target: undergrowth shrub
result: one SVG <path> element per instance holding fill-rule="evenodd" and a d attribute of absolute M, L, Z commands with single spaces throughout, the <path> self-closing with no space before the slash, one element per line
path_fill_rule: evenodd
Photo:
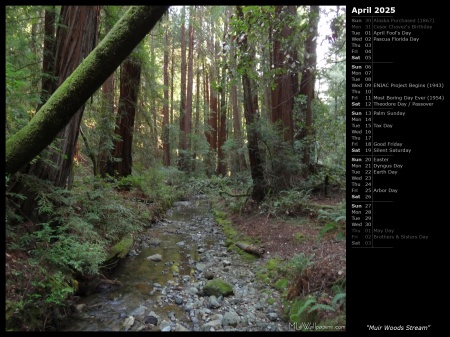
<path fill-rule="evenodd" d="M 344 200 L 335 207 L 326 209 L 321 209 L 318 211 L 319 215 L 318 217 L 324 224 L 324 225 L 320 232 L 318 237 L 318 241 L 320 241 L 326 233 L 335 233 L 337 240 L 345 240 L 346 216 L 346 204 Z"/>
<path fill-rule="evenodd" d="M 263 202 L 260 208 L 265 212 L 267 212 L 274 216 L 298 216 L 308 211 L 308 206 L 310 195 L 310 190 L 285 190 L 287 191 L 282 191 L 276 194 L 269 194 Z"/>
<path fill-rule="evenodd" d="M 85 177 L 81 183 L 76 182 L 71 190 L 56 188 L 47 182 L 34 177 L 22 176 L 22 181 L 36 196 L 36 220 L 32 221 L 21 215 L 16 206 L 18 201 L 25 196 L 10 193 L 6 195 L 7 216 L 6 221 L 6 251 L 10 259 L 6 266 L 7 319 L 9 328 L 27 329 L 23 325 L 32 324 L 34 329 L 43 330 L 46 323 L 51 324 L 49 317 L 53 315 L 52 306 L 64 308 L 70 295 L 76 293 L 78 284 L 76 278 L 82 275 L 98 275 L 110 247 L 116 243 L 125 235 L 142 231 L 151 220 L 151 214 L 140 211 L 135 202 L 129 200 L 116 190 L 116 185 L 95 177 Z M 161 176 L 155 177 L 149 175 L 142 178 L 134 179 L 133 183 L 139 182 L 150 193 L 152 187 L 157 189 L 166 198 L 171 198 L 170 190 L 165 191 L 158 180 Z"/>

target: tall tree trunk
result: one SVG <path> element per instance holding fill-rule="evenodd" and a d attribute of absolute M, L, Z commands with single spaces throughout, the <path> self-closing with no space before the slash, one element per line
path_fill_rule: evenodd
<path fill-rule="evenodd" d="M 226 85 L 227 85 L 226 77 L 227 67 L 227 54 L 225 49 L 223 46 L 222 53 L 222 60 L 223 64 L 221 73 L 220 84 L 220 104 L 219 109 L 220 113 L 220 117 L 218 121 L 218 142 L 217 146 L 218 150 L 218 159 L 217 174 L 219 175 L 226 176 L 227 172 L 227 166 L 225 153 L 222 147 L 226 141 L 227 131 L 226 126 L 227 122 Z M 228 33 L 228 14 L 226 11 L 224 21 L 224 28 L 223 35 L 225 40 Z"/>
<path fill-rule="evenodd" d="M 284 141 L 293 145 L 293 133 L 294 135 L 293 119 L 294 97 L 297 93 L 293 91 L 296 87 L 295 82 L 296 66 L 296 46 L 289 40 L 292 36 L 294 31 L 292 25 L 296 15 L 296 6 L 287 6 L 284 8 L 286 21 L 282 29 L 282 36 L 283 40 L 288 42 L 286 48 L 286 61 L 284 66 L 286 70 L 282 80 L 281 111 Z"/>
<path fill-rule="evenodd" d="M 259 135 L 255 122 L 257 121 L 258 101 L 257 95 L 253 88 L 254 86 L 254 80 L 252 80 L 244 70 L 242 77 L 244 96 L 244 113 L 246 121 L 250 167 L 253 184 L 252 199 L 258 203 L 264 200 L 266 193 L 266 184 L 265 180 L 262 160 L 258 145 Z M 254 53 L 248 44 L 247 35 L 244 35 L 240 42 L 240 48 L 242 53 L 241 62 L 245 62 L 247 64 L 252 64 Z M 243 22 L 245 20 L 241 6 L 236 6 L 238 15 Z"/>
<path fill-rule="evenodd" d="M 174 121 L 174 81 L 175 61 L 175 52 L 174 54 L 175 48 L 175 39 L 172 35 L 171 61 L 170 66 L 171 67 L 170 86 L 170 124 L 173 125 Z"/>
<path fill-rule="evenodd" d="M 310 6 L 309 21 L 310 33 L 309 33 L 305 42 L 305 52 L 304 67 L 302 72 L 302 76 L 299 93 L 305 95 L 307 98 L 305 114 L 305 132 L 303 133 L 304 137 L 304 151 L 302 161 L 304 169 L 303 172 L 304 176 L 308 176 L 314 169 L 311 159 L 311 154 L 312 138 L 314 133 L 312 126 L 313 122 L 312 105 L 312 101 L 314 97 L 315 73 L 317 55 L 316 54 L 317 44 L 316 39 L 318 30 L 319 12 L 319 6 Z"/>
<path fill-rule="evenodd" d="M 210 136 L 209 141 L 210 149 L 207 162 L 208 169 L 212 173 L 216 173 L 216 165 L 217 143 L 217 124 L 218 102 L 217 92 L 214 88 L 214 84 L 217 76 L 216 67 L 216 62 L 212 62 L 209 65 L 209 102 L 208 127 Z M 211 17 L 210 28 L 210 38 L 207 42 L 208 51 L 211 55 L 212 60 L 216 60 L 215 40 L 215 36 L 212 29 L 213 25 Z"/>
<path fill-rule="evenodd" d="M 211 134 L 208 129 L 207 131 L 207 127 L 209 124 L 209 111 L 205 110 L 207 106 L 209 108 L 210 104 L 209 83 L 209 73 L 207 69 L 206 68 L 206 64 L 204 60 L 203 62 L 204 83 L 204 103 L 205 109 L 204 116 L 205 134 L 206 139 L 209 145 L 211 146 Z"/>
<path fill-rule="evenodd" d="M 56 90 L 57 84 L 54 74 L 55 60 L 55 45 L 56 35 L 55 37 L 56 29 L 56 19 L 55 6 L 52 6 L 51 9 L 45 9 L 44 30 L 44 38 L 43 57 L 42 74 L 43 72 L 42 80 L 42 84 L 40 102 L 37 108 L 37 112 L 41 108 L 55 90 Z"/>
<path fill-rule="evenodd" d="M 185 158 L 184 169 L 189 172 L 191 170 L 189 157 L 190 151 L 190 144 L 189 137 L 191 133 L 192 125 L 192 115 L 193 93 L 193 75 L 194 47 L 194 34 L 193 19 L 195 15 L 195 7 L 190 7 L 191 9 L 189 15 L 189 40 L 188 63 L 187 86 L 186 102 L 185 125 L 183 134 L 184 138 L 185 151 L 187 151 Z"/>
<path fill-rule="evenodd" d="M 108 174 L 112 176 L 121 177 L 125 177 L 131 175 L 132 171 L 132 148 L 134 124 L 140 82 L 141 66 L 139 62 L 130 57 L 121 65 L 120 84 L 120 94 L 118 112 L 118 117 L 115 132 L 121 139 L 114 141 L 113 157 L 121 159 L 120 161 L 108 161 Z"/>
<path fill-rule="evenodd" d="M 51 143 L 58 133 L 71 119 L 90 97 L 131 52 L 152 28 L 167 10 L 169 6 L 132 6 L 94 51 L 89 54 L 82 63 L 72 74 L 55 92 L 41 108 L 29 123 L 6 141 L 5 174 L 13 174 L 20 170 Z"/>
<path fill-rule="evenodd" d="M 101 110 L 100 125 L 101 132 L 99 142 L 99 151 L 97 163 L 98 163 L 98 171 L 101 177 L 105 177 L 106 173 L 108 157 L 110 154 L 108 150 L 108 144 L 111 140 L 110 127 L 110 122 L 111 118 L 115 115 L 114 100 L 114 74 L 111 74 L 108 78 L 103 84 L 101 88 L 104 103 Z"/>
<path fill-rule="evenodd" d="M 293 30 L 291 24 L 293 15 L 295 15 L 295 6 L 276 6 L 276 12 L 280 19 L 283 25 L 280 29 L 276 30 L 274 36 L 274 44 L 273 55 L 274 69 L 281 69 L 280 73 L 276 75 L 275 88 L 272 92 L 272 108 L 271 119 L 272 123 L 278 123 L 279 132 L 283 137 L 284 141 L 293 144 L 293 121 L 294 87 L 293 82 L 296 78 L 293 78 L 292 64 L 296 61 L 293 57 L 296 49 L 291 47 L 291 43 L 287 43 L 289 38 L 292 34 Z"/>
<path fill-rule="evenodd" d="M 157 106 L 156 95 L 152 94 L 151 103 L 151 121 L 152 119 L 151 128 L 151 134 L 155 151 L 156 154 L 158 151 L 158 140 L 157 115 L 157 111 L 159 110 Z M 152 67 L 156 67 L 155 43 L 155 40 L 153 34 L 150 34 L 151 55 L 150 55 Z"/>
<path fill-rule="evenodd" d="M 218 157 L 217 174 L 224 176 L 227 174 L 227 169 L 225 153 L 222 148 L 226 140 L 226 136 L 227 128 L 226 130 L 227 116 L 227 111 L 225 91 L 226 80 L 225 79 L 225 69 L 222 69 L 221 83 L 220 92 L 220 117 L 218 121 L 218 132 L 217 149 Z"/>
<path fill-rule="evenodd" d="M 111 128 L 111 121 L 115 120 L 116 115 L 115 88 L 115 75 L 113 72 L 101 86 L 102 100 L 102 107 L 100 111 L 100 120 L 97 127 L 100 129 L 100 135 L 98 145 L 98 158 L 97 162 L 98 166 L 98 171 L 101 177 L 105 178 L 108 158 L 111 154 L 111 149 L 113 141 L 114 128 Z M 110 10 L 110 7 L 104 7 L 104 13 L 106 17 L 113 18 L 116 22 L 118 21 L 117 14 Z M 112 28 L 112 20 L 105 20 L 102 23 L 106 32 L 109 32 Z"/>
<path fill-rule="evenodd" d="M 297 64 L 296 55 L 296 47 L 292 40 L 293 30 L 293 24 L 296 13 L 296 6 L 276 6 L 275 14 L 277 18 L 270 29 L 273 40 L 273 50 L 270 58 L 273 62 L 270 67 L 276 71 L 275 86 L 272 90 L 271 97 L 271 109 L 270 120 L 275 126 L 278 136 L 278 141 L 273 142 L 272 150 L 276 157 L 271 166 L 274 179 L 274 185 L 280 190 L 282 190 L 290 188 L 293 171 L 286 163 L 290 152 L 292 152 L 294 128 L 293 119 L 294 97 L 296 95 L 295 76 Z"/>
<path fill-rule="evenodd" d="M 163 166 L 170 166 L 170 154 L 169 131 L 169 111 L 168 107 L 169 101 L 169 96 L 168 92 L 169 86 L 169 76 L 168 72 L 169 54 L 168 48 L 169 48 L 168 28 L 168 24 L 165 33 L 164 56 L 164 94 L 163 117 L 162 135 L 163 147 Z"/>
<path fill-rule="evenodd" d="M 237 160 L 237 164 L 238 171 L 242 171 L 246 169 L 246 163 L 244 153 L 240 151 L 243 147 L 243 142 L 241 128 L 241 117 L 238 102 L 238 98 L 237 85 L 233 83 L 231 86 L 230 98 L 232 106 L 233 124 L 233 136 L 238 148 L 236 155 Z M 235 48 L 235 43 L 233 40 L 230 45 L 230 61 L 233 69 L 236 69 Z"/>
<path fill-rule="evenodd" d="M 60 86 L 72 73 L 82 61 L 94 48 L 97 40 L 98 32 L 98 23 L 100 11 L 100 6 L 63 6 L 61 9 L 61 21 L 57 31 L 56 51 L 55 62 L 55 75 L 58 79 L 57 85 Z M 40 160 L 34 165 L 30 167 L 29 173 L 46 180 L 50 180 L 55 186 L 64 187 L 68 185 L 68 179 L 72 172 L 72 168 L 82 115 L 84 110 L 84 103 L 69 122 L 62 130 L 58 132 L 54 145 L 58 151 L 50 151 L 50 160 L 53 165 L 49 165 L 47 161 Z"/>
<path fill-rule="evenodd" d="M 179 169 L 184 171 L 186 168 L 185 166 L 187 145 L 186 140 L 186 129 L 185 131 L 186 123 L 186 90 L 187 92 L 186 83 L 186 53 L 185 22 L 185 7 L 182 7 L 181 30 L 181 82 L 180 105 L 180 115 L 179 126 L 180 132 L 178 165 Z"/>

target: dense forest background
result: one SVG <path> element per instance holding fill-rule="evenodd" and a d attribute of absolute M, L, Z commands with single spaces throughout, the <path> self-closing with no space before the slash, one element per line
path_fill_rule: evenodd
<path fill-rule="evenodd" d="M 111 257 L 111 248 L 127 234 L 139 232 L 156 221 L 173 202 L 194 194 L 207 193 L 221 202 L 228 212 L 254 212 L 277 218 L 305 216 L 305 210 L 321 219 L 321 233 L 343 230 L 345 222 L 345 191 L 346 55 L 345 6 L 175 6 L 169 8 L 145 37 L 71 117 L 49 145 L 42 143 L 43 151 L 6 172 L 6 257 L 7 267 L 6 302 L 7 322 L 10 329 L 45 329 L 64 314 L 70 296 L 80 292 L 86 277 L 101 274 L 102 265 Z M 6 127 L 7 155 L 21 146 L 19 131 L 50 109 L 51 97 L 58 89 L 77 96 L 65 82 L 107 35 L 130 7 L 124 6 L 6 6 L 6 106 Z M 312 201 L 312 196 L 337 197 L 337 205 L 321 207 Z"/>

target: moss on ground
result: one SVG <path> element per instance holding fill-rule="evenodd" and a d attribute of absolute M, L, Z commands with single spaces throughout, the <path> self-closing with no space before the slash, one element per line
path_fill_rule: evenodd
<path fill-rule="evenodd" d="M 239 233 L 233 225 L 231 220 L 227 218 L 227 214 L 223 212 L 218 210 L 214 210 L 215 221 L 221 228 L 223 232 L 226 236 L 226 240 L 225 244 L 228 250 L 237 252 L 245 261 L 253 261 L 258 259 L 259 257 L 252 254 L 244 251 L 235 245 L 236 242 L 241 242 L 250 245 L 259 243 L 259 241 L 257 240 Z"/>

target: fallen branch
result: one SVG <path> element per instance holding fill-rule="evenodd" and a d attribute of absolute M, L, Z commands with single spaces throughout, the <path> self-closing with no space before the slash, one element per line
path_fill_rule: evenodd
<path fill-rule="evenodd" d="M 113 285 L 117 285 L 121 286 L 122 284 L 121 282 L 117 280 L 117 278 L 114 280 L 107 279 L 103 274 L 100 274 L 100 280 L 98 280 L 102 283 L 105 283 Z"/>
<path fill-rule="evenodd" d="M 260 247 L 257 247 L 252 245 L 246 244 L 242 242 L 237 242 L 235 245 L 241 249 L 249 253 L 259 256 L 259 257 L 263 255 L 264 253 L 264 248 Z"/>

